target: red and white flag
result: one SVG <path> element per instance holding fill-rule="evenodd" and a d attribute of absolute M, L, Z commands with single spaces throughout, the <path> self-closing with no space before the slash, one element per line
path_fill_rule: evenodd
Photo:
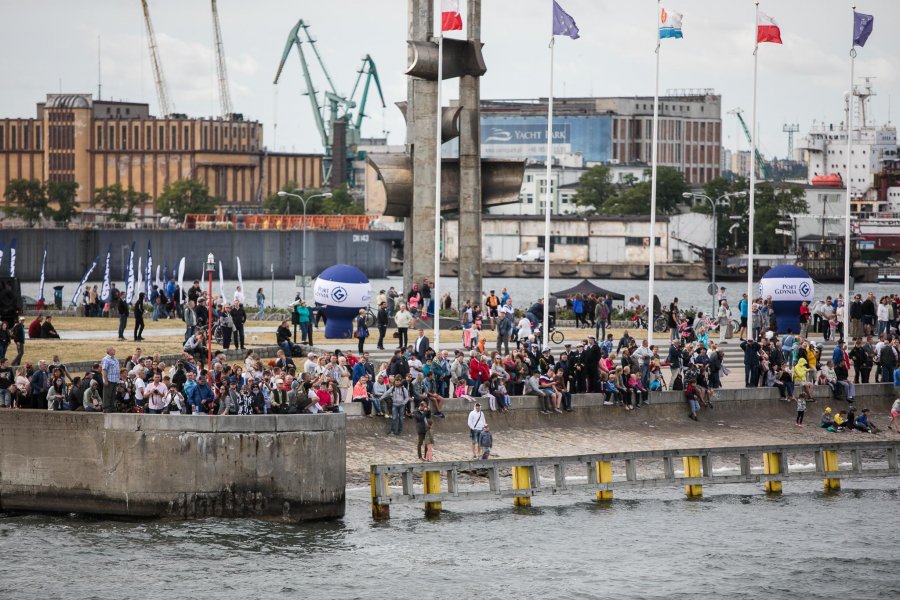
<path fill-rule="evenodd" d="M 758 12 L 757 32 L 757 43 L 762 43 L 767 42 L 771 43 L 782 44 L 780 29 L 775 20 L 771 17 L 760 11 Z"/>
<path fill-rule="evenodd" d="M 459 11 L 459 0 L 441 0 L 441 30 L 445 31 L 462 30 L 463 26 L 461 15 Z"/>

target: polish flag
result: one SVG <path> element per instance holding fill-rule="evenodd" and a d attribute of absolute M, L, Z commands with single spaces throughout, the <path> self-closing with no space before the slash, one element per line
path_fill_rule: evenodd
<path fill-rule="evenodd" d="M 770 43 L 782 44 L 779 26 L 773 18 L 760 11 L 757 24 L 757 43 L 771 42 Z"/>
<path fill-rule="evenodd" d="M 462 30 L 463 27 L 461 15 L 459 11 L 459 0 L 441 0 L 441 30 L 445 31 Z"/>

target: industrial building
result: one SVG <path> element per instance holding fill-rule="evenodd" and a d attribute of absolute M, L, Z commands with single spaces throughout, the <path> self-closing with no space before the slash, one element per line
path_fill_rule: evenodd
<path fill-rule="evenodd" d="M 148 104 L 94 99 L 91 94 L 48 94 L 45 102 L 38 103 L 36 118 L 0 118 L 0 196 L 13 178 L 34 179 L 42 181 L 75 181 L 79 183 L 78 198 L 81 209 L 88 207 L 95 189 L 117 183 L 148 194 L 155 200 L 167 185 L 179 179 L 193 178 L 208 186 L 210 193 L 224 204 L 257 203 L 289 182 L 305 188 L 319 188 L 322 183 L 322 155 L 266 152 L 263 142 L 263 126 L 260 122 L 214 118 L 181 118 L 173 115 L 161 119 L 150 115 Z"/>
<path fill-rule="evenodd" d="M 554 159 L 571 166 L 592 166 L 596 164 L 651 164 L 653 97 L 635 97 L 554 98 L 553 150 Z M 678 169 L 684 173 L 686 183 L 699 186 L 721 175 L 721 143 L 722 139 L 721 96 L 710 89 L 696 90 L 671 90 L 659 101 L 659 165 Z M 483 157 L 542 161 L 546 159 L 547 129 L 547 98 L 533 100 L 482 100 L 481 105 L 481 140 Z M 455 144 L 451 141 L 444 146 L 444 156 L 455 156 Z"/>

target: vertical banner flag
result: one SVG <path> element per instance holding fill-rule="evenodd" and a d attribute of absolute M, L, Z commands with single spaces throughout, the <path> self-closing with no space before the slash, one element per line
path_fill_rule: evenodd
<path fill-rule="evenodd" d="M 16 238 L 13 238 L 10 244 L 9 250 L 10 258 L 10 277 L 15 277 L 16 259 Z"/>
<path fill-rule="evenodd" d="M 874 16 L 854 11 L 853 40 L 853 45 L 856 46 L 864 47 L 866 42 L 873 30 Z"/>
<path fill-rule="evenodd" d="M 179 304 L 183 304 L 185 295 L 183 287 L 183 282 L 186 262 L 186 258 L 182 257 L 179 263 L 177 271 L 178 293 L 179 296 L 178 301 Z"/>
<path fill-rule="evenodd" d="M 0 242 L 0 266 L 2 266 L 2 262 L 4 254 L 5 244 L 5 242 Z"/>
<path fill-rule="evenodd" d="M 151 243 L 152 242 L 148 241 L 147 254 L 147 262 L 145 268 L 145 279 L 144 284 L 146 297 L 149 299 L 152 287 L 152 260 Z"/>
<path fill-rule="evenodd" d="M 143 289 L 142 285 L 143 283 L 142 258 L 141 256 L 138 256 L 138 260 L 137 267 L 135 273 L 135 281 L 136 279 L 135 289 L 136 293 L 140 293 L 139 291 Z"/>
<path fill-rule="evenodd" d="M 462 30 L 463 27 L 461 15 L 459 11 L 459 0 L 441 0 L 441 27 L 442 31 Z"/>
<path fill-rule="evenodd" d="M 105 267 L 101 291 L 100 298 L 101 302 L 104 303 L 110 301 L 111 288 L 110 271 L 110 264 L 112 243 L 109 245 L 105 263 Z"/>
<path fill-rule="evenodd" d="M 238 284 L 241 288 L 242 292 L 246 292 L 243 286 L 242 273 L 241 264 L 239 256 L 236 257 L 237 268 L 237 272 Z"/>
<path fill-rule="evenodd" d="M 761 11 L 759 11 L 757 27 L 757 43 L 771 43 L 782 44 L 780 29 L 775 20 Z"/>
<path fill-rule="evenodd" d="M 226 302 L 225 297 L 224 279 L 223 272 L 223 268 L 221 260 L 219 262 L 219 283 L 221 300 L 223 303 Z"/>
<path fill-rule="evenodd" d="M 136 286 L 136 282 L 134 264 L 135 242 L 134 240 L 131 246 L 127 267 L 126 284 L 126 302 L 130 304 L 133 303 Z"/>
<path fill-rule="evenodd" d="M 99 253 L 85 273 L 78 286 L 73 296 L 71 303 L 72 306 L 77 306 L 77 300 L 81 293 L 87 281 L 100 259 Z"/>
<path fill-rule="evenodd" d="M 683 38 L 682 27 L 682 21 L 683 15 L 672 11 L 667 11 L 666 8 L 662 7 L 659 14 L 659 39 L 672 38 Z"/>
<path fill-rule="evenodd" d="M 39 300 L 43 301 L 45 300 L 44 295 L 45 271 L 45 266 L 47 254 L 47 242 L 45 242 L 42 258 L 40 278 L 39 289 Z"/>
<path fill-rule="evenodd" d="M 559 4 L 554 0 L 553 5 L 553 35 L 563 35 L 575 39 L 579 39 L 579 30 L 573 18 L 561 8 Z"/>
<path fill-rule="evenodd" d="M 161 266 L 157 263 L 155 274 L 155 284 L 159 289 L 161 283 L 160 278 Z"/>

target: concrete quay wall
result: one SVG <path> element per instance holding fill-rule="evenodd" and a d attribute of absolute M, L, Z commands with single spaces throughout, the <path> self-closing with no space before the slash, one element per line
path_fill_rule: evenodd
<path fill-rule="evenodd" d="M 4 411 L 0 413 L 0 510 L 48 512 L 70 512 L 130 517 L 267 517 L 293 521 L 336 518 L 344 515 L 346 470 L 345 447 L 346 418 L 342 414 L 220 417 L 117 414 L 93 414 L 40 411 Z"/>
<path fill-rule="evenodd" d="M 687 417 L 689 408 L 682 392 L 678 391 L 652 392 L 650 399 L 651 404 L 631 411 L 615 406 L 603 406 L 603 394 L 573 394 L 573 413 L 544 415 L 540 413 L 539 400 L 534 396 L 511 397 L 511 408 L 507 414 L 490 411 L 485 401 L 481 401 L 487 423 L 495 431 L 568 427 L 593 427 L 609 429 L 647 424 L 662 426 L 673 423 L 692 423 Z M 701 422 L 713 422 L 723 419 L 748 422 L 757 419 L 783 418 L 790 421 L 796 414 L 796 403 L 781 400 L 775 388 L 717 389 L 718 399 L 713 402 L 714 409 L 702 408 L 699 418 Z M 896 394 L 891 384 L 856 385 L 856 405 L 858 409 L 869 408 L 872 412 L 871 419 L 884 430 L 890 420 L 889 411 Z M 435 419 L 435 433 L 464 433 L 468 431 L 467 418 L 474 404 L 462 399 L 448 399 L 444 407 L 445 419 Z M 390 431 L 390 420 L 382 418 L 364 418 L 361 403 L 347 403 L 346 407 L 348 435 L 383 435 Z M 813 426 L 818 425 L 820 415 L 826 406 L 831 406 L 836 412 L 849 406 L 845 400 L 832 400 L 830 390 L 825 386 L 815 386 L 814 391 L 815 402 L 807 403 L 806 422 Z M 405 419 L 403 435 L 415 436 L 415 423 L 411 420 Z"/>

